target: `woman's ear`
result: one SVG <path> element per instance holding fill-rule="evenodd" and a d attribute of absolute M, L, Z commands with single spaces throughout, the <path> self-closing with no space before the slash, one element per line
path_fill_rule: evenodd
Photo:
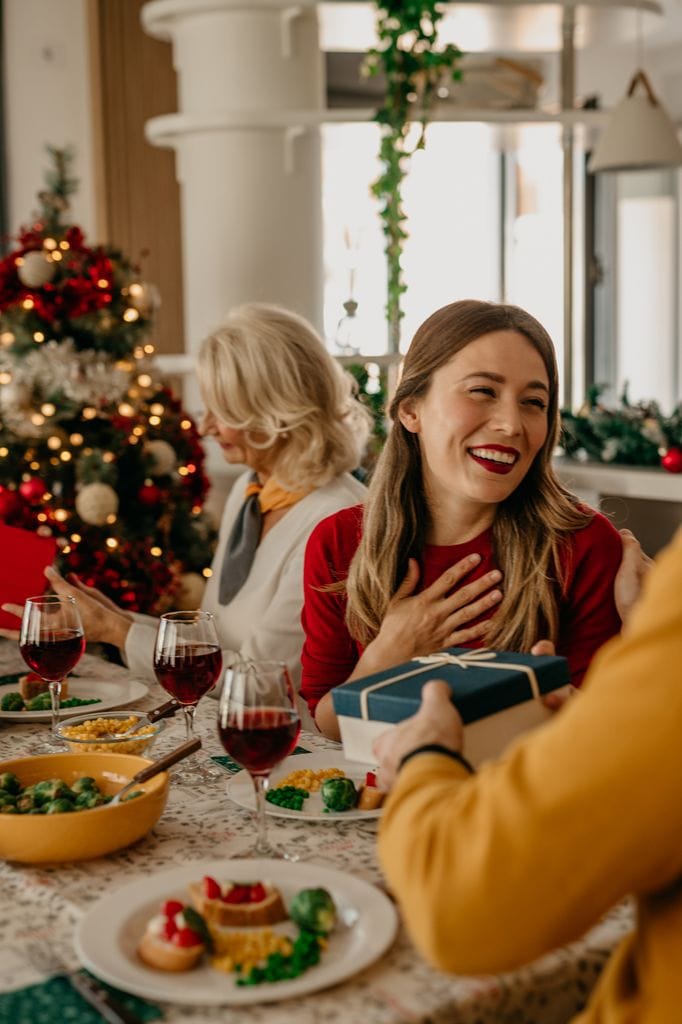
<path fill-rule="evenodd" d="M 408 398 L 401 402 L 398 408 L 398 418 L 405 429 L 410 432 L 415 433 L 420 433 L 420 427 L 419 404 L 415 398 Z"/>

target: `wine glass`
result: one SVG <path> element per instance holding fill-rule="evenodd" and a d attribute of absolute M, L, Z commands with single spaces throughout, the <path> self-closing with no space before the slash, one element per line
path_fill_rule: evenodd
<path fill-rule="evenodd" d="M 47 751 L 62 750 L 66 746 L 56 735 L 59 722 L 60 700 L 63 681 L 82 656 L 85 646 L 84 632 L 75 599 L 69 596 L 48 595 L 28 598 L 25 602 L 20 630 L 19 647 L 22 657 L 31 670 L 48 682 L 51 703 L 52 725 L 52 738 L 43 745 Z"/>
<path fill-rule="evenodd" d="M 255 792 L 257 821 L 257 837 L 254 847 L 239 856 L 295 859 L 270 844 L 267 835 L 265 800 L 271 770 L 294 750 L 301 727 L 289 671 L 284 663 L 275 661 L 240 660 L 226 669 L 218 714 L 218 730 L 222 745 L 228 755 L 251 774 Z"/>
<path fill-rule="evenodd" d="M 194 737 L 194 718 L 198 702 L 215 684 L 222 668 L 222 655 L 213 616 L 206 611 L 191 610 L 165 613 L 161 616 L 156 639 L 154 658 L 154 669 L 160 685 L 182 705 L 184 715 L 187 741 Z M 217 770 L 215 774 L 192 760 L 185 767 L 176 772 L 176 779 L 184 783 L 212 781 L 221 776 Z"/>

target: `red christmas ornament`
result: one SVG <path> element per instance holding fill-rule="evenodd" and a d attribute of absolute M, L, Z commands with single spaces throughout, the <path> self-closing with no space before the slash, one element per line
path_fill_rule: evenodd
<path fill-rule="evenodd" d="M 145 482 L 138 492 L 138 498 L 143 505 L 150 506 L 154 506 L 159 504 L 163 497 L 163 493 L 161 489 L 154 484 L 146 484 Z"/>
<path fill-rule="evenodd" d="M 671 473 L 678 473 L 682 472 L 682 448 L 676 447 L 671 447 L 661 459 L 661 464 L 664 469 Z"/>
<path fill-rule="evenodd" d="M 20 510 L 22 506 L 21 500 L 15 491 L 0 485 L 0 520 L 11 520 Z"/>
<path fill-rule="evenodd" d="M 45 483 L 38 477 L 31 477 L 20 484 L 18 489 L 21 497 L 30 504 L 38 504 L 41 500 L 46 491 Z"/>

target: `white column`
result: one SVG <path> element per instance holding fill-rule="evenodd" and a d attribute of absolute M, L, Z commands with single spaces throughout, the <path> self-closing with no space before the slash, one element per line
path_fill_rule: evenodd
<path fill-rule="evenodd" d="M 173 43 L 174 64 L 178 73 L 179 113 L 151 119 L 145 130 L 151 143 L 174 148 L 181 198 L 186 343 L 189 354 L 234 304 L 254 300 L 275 302 L 296 310 L 322 327 L 322 248 L 319 126 L 324 81 L 315 0 L 292 3 L 285 0 L 155 0 L 142 8 L 142 25 L 150 35 Z M 189 408 L 197 403 L 190 383 L 186 400 Z"/>

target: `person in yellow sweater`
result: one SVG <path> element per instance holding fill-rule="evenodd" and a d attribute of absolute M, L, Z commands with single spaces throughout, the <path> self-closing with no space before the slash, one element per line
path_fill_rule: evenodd
<path fill-rule="evenodd" d="M 682 1019 L 682 551 L 682 529 L 646 578 L 642 594 L 620 635 L 603 647 L 591 665 L 583 689 L 550 722 L 513 744 L 502 757 L 473 774 L 462 754 L 462 724 L 443 681 L 426 684 L 419 713 L 376 741 L 382 786 L 391 790 L 383 815 L 379 838 L 379 860 L 418 948 L 432 964 L 451 972 L 473 974 L 508 971 L 576 939 L 628 893 L 637 897 L 637 928 L 615 949 L 585 1009 L 573 1024 L 678 1024 Z"/>

